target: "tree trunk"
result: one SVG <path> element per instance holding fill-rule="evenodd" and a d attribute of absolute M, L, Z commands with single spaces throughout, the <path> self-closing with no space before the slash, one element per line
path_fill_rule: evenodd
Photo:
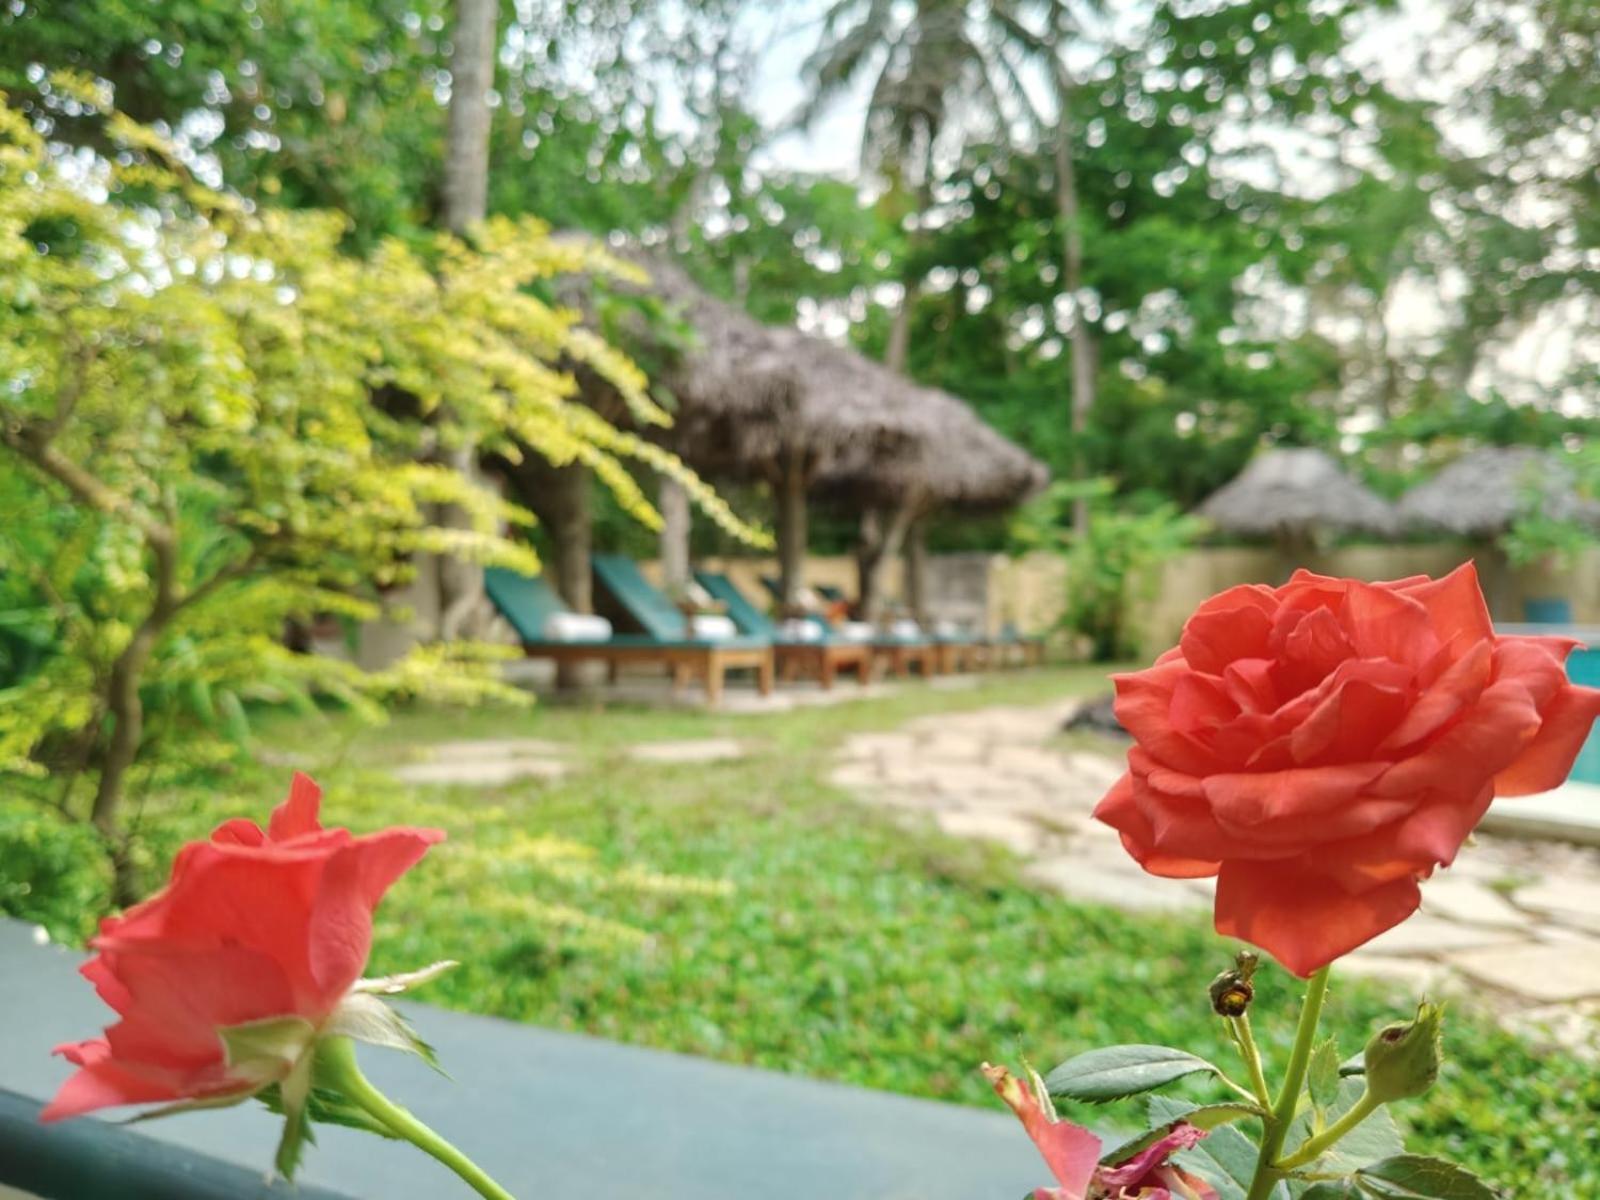
<path fill-rule="evenodd" d="M 591 569 L 592 517 L 590 499 L 590 473 L 588 468 L 578 463 L 554 470 L 559 485 L 555 506 L 555 518 L 550 527 L 551 536 L 555 546 L 557 584 L 562 596 L 574 611 L 588 613 L 593 611 Z"/>
<path fill-rule="evenodd" d="M 904 588 L 906 603 L 913 617 L 920 623 L 926 624 L 929 615 L 926 610 L 927 592 L 927 548 L 925 519 L 919 517 L 911 525 L 905 537 L 904 554 Z"/>
<path fill-rule="evenodd" d="M 131 861 L 128 836 L 118 816 L 127 772 L 137 758 L 143 734 L 143 710 L 140 688 L 143 674 L 156 645 L 179 606 L 177 548 L 171 532 L 150 539 L 155 573 L 156 597 L 149 612 L 114 663 L 107 682 L 104 711 L 111 719 L 112 729 L 101 766 L 90 821 L 107 843 L 113 868 L 113 903 L 124 908 L 140 899 Z"/>
<path fill-rule="evenodd" d="M 658 503 L 663 522 L 659 538 L 659 550 L 664 584 L 670 592 L 681 591 L 688 584 L 690 577 L 690 550 L 691 512 L 687 491 L 675 478 L 663 475 L 660 480 Z"/>
<path fill-rule="evenodd" d="M 860 617 L 865 621 L 874 622 L 881 617 L 884 605 L 885 578 L 887 566 L 900 552 L 908 530 L 918 514 L 918 506 L 914 498 L 908 498 L 886 515 L 879 509 L 869 509 L 862 517 L 862 542 L 858 552 Z"/>
<path fill-rule="evenodd" d="M 903 282 L 903 297 L 893 317 L 883 361 L 892 371 L 904 374 L 909 354 L 909 342 L 913 312 L 917 294 L 915 283 L 908 279 Z"/>
<path fill-rule="evenodd" d="M 796 603 L 798 593 L 803 584 L 804 565 L 807 548 L 806 475 L 803 452 L 791 450 L 782 465 L 782 473 L 775 486 L 778 522 L 779 592 L 780 607 L 787 607 Z"/>
<path fill-rule="evenodd" d="M 519 462 L 509 467 L 506 474 L 513 498 L 532 511 L 548 534 L 552 549 L 544 573 L 552 578 L 555 589 L 570 610 L 582 613 L 593 612 L 590 552 L 592 533 L 589 468 L 577 463 L 558 468 L 532 451 L 526 451 Z M 577 683 L 575 664 L 563 663 L 558 667 L 557 682 L 562 687 Z"/>
<path fill-rule="evenodd" d="M 490 115 L 488 98 L 494 82 L 498 0 L 457 0 L 457 16 L 450 62 L 451 86 L 443 185 L 443 222 L 448 231 L 460 235 L 486 216 Z M 433 634 L 441 642 L 478 634 L 488 615 L 481 570 L 473 563 L 443 557 L 438 570 L 438 620 Z M 469 479 L 476 474 L 476 452 L 470 445 L 451 452 L 447 463 Z M 469 526 L 468 514 L 456 505 L 444 505 L 438 512 L 439 525 L 460 530 Z"/>
<path fill-rule="evenodd" d="M 1073 479 L 1084 480 L 1088 469 L 1084 443 L 1095 402 L 1097 351 L 1094 336 L 1082 306 L 1083 270 L 1083 245 L 1075 164 L 1073 159 L 1070 82 L 1059 73 L 1065 70 L 1059 66 L 1056 84 L 1058 108 L 1054 155 L 1057 208 L 1062 227 L 1062 286 L 1074 298 L 1073 321 L 1070 338 L 1072 372 L 1070 410 L 1070 427 L 1072 434 Z M 1088 498 L 1082 495 L 1074 501 L 1074 528 L 1079 534 L 1086 532 L 1089 524 Z"/>
<path fill-rule="evenodd" d="M 457 18 L 452 38 L 453 47 L 450 61 L 451 87 L 443 186 L 443 223 L 449 231 L 459 234 L 486 215 L 490 121 L 489 94 L 494 84 L 498 0 L 456 0 Z"/>

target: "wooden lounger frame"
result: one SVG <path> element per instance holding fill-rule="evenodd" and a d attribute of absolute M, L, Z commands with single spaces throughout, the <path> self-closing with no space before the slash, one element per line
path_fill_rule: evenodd
<path fill-rule="evenodd" d="M 615 681 L 622 666 L 631 663 L 657 663 L 665 665 L 671 674 L 674 691 L 681 691 L 691 678 L 703 680 L 709 707 L 721 702 L 727 670 L 754 667 L 757 678 L 757 689 L 762 696 L 771 695 L 775 674 L 774 656 L 770 647 L 719 647 L 712 645 L 683 645 L 661 644 L 620 645 L 601 642 L 581 642 L 565 643 L 523 643 L 524 657 L 551 660 L 557 664 L 599 661 L 606 663 L 611 680 Z"/>
<path fill-rule="evenodd" d="M 836 674 L 842 669 L 855 671 L 859 684 L 866 687 L 875 677 L 875 655 L 871 643 L 823 642 L 775 643 L 774 647 L 779 677 L 786 682 L 791 682 L 802 676 L 815 677 L 823 690 L 831 689 Z"/>

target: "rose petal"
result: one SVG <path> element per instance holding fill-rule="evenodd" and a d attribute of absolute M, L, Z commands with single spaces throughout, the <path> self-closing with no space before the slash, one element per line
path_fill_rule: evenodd
<path fill-rule="evenodd" d="M 309 776 L 297 771 L 293 777 L 288 797 L 271 815 L 268 833 L 273 841 L 284 841 L 321 831 L 319 816 L 321 789 Z"/>
<path fill-rule="evenodd" d="M 984 1064 L 983 1071 L 997 1094 L 1014 1112 L 1062 1188 L 1064 1200 L 1083 1200 L 1094 1176 L 1102 1144 L 1099 1138 L 1087 1130 L 1066 1121 L 1052 1121 L 1030 1089 L 1005 1068 Z"/>
<path fill-rule="evenodd" d="M 1445 731 L 1413 755 L 1393 765 L 1371 788 L 1372 794 L 1385 797 L 1415 795 L 1426 792 L 1469 797 L 1476 796 L 1484 782 L 1512 764 L 1538 732 L 1541 718 L 1526 688 L 1517 679 L 1501 679 L 1486 688 L 1476 703 Z"/>
<path fill-rule="evenodd" d="M 1206 797 L 1219 818 L 1241 827 L 1289 816 L 1311 816 L 1352 801 L 1360 791 L 1390 768 L 1389 764 L 1368 762 L 1293 769 L 1263 774 L 1225 774 L 1211 776 L 1202 781 Z"/>
<path fill-rule="evenodd" d="M 1412 746 L 1435 733 L 1464 709 L 1477 701 L 1490 679 L 1493 644 L 1485 641 L 1472 646 L 1442 674 L 1419 696 L 1406 715 L 1380 743 L 1379 751 L 1399 751 Z"/>
<path fill-rule="evenodd" d="M 1310 763 L 1319 759 L 1332 763 L 1375 759 L 1378 745 L 1404 716 L 1408 708 L 1409 696 L 1405 689 L 1361 678 L 1351 678 L 1343 682 L 1315 708 L 1290 736 L 1290 752 L 1296 763 Z M 1403 673 L 1406 669 L 1394 667 L 1395 674 Z"/>
<path fill-rule="evenodd" d="M 388 888 L 426 853 L 428 847 L 445 839 L 442 830 L 419 828 L 392 828 L 357 840 L 331 857 L 321 878 L 308 931 L 310 969 L 320 991 L 320 1004 L 331 1008 L 361 975 L 370 953 L 373 910 Z"/>
<path fill-rule="evenodd" d="M 1438 653 L 1443 643 L 1432 627 L 1428 608 L 1407 594 L 1376 585 L 1353 583 L 1345 598 L 1341 618 L 1359 657 L 1380 658 L 1418 668 Z"/>
<path fill-rule="evenodd" d="M 1165 1160 L 1173 1154 L 1193 1147 L 1208 1135 L 1204 1131 L 1186 1123 L 1180 1123 L 1165 1135 L 1132 1157 L 1111 1167 L 1101 1167 L 1094 1181 L 1106 1187 L 1126 1188 L 1149 1182 L 1148 1177 L 1153 1170 L 1165 1164 Z"/>
<path fill-rule="evenodd" d="M 1264 657 L 1272 627 L 1270 615 L 1276 607 L 1270 590 L 1254 585 L 1242 585 L 1227 590 L 1203 604 L 1185 625 L 1180 640 L 1184 658 L 1192 669 L 1219 676 L 1230 663 L 1240 659 Z"/>
<path fill-rule="evenodd" d="M 1320 683 L 1345 661 L 1356 656 L 1356 648 L 1337 616 L 1329 608 L 1318 608 L 1304 614 L 1291 625 L 1280 626 L 1282 645 L 1275 659 L 1273 676 L 1278 694 L 1286 696 L 1297 696 Z"/>
<path fill-rule="evenodd" d="M 1304 863 L 1274 864 L 1224 862 L 1218 876 L 1215 925 L 1219 933 L 1244 940 L 1269 952 L 1289 971 L 1304 978 L 1412 915 L 1421 902 L 1416 879 L 1408 877 L 1353 895 L 1325 877 L 1314 874 Z"/>
<path fill-rule="evenodd" d="M 1130 775 L 1124 775 L 1099 803 L 1094 811 L 1094 817 L 1119 832 L 1124 849 L 1149 873 L 1164 877 L 1181 878 L 1209 877 L 1216 874 L 1219 863 L 1176 856 L 1158 851 L 1153 846 L 1154 835 L 1149 823 L 1134 801 L 1133 781 Z"/>
<path fill-rule="evenodd" d="M 1493 628 L 1474 564 L 1469 561 L 1438 580 L 1419 577 L 1383 585 L 1421 603 L 1427 610 L 1433 632 L 1453 657 L 1461 657 L 1472 645 L 1493 638 Z"/>
<path fill-rule="evenodd" d="M 161 1101 L 170 1101 L 183 1098 L 173 1082 L 146 1078 L 129 1072 L 103 1055 L 91 1055 L 82 1049 L 88 1042 L 75 1047 L 85 1064 L 65 1082 L 39 1116 L 40 1122 L 51 1123 L 107 1107 Z M 57 1052 L 66 1054 L 66 1049 L 58 1047 Z"/>
<path fill-rule="evenodd" d="M 1539 730 L 1514 761 L 1495 776 L 1494 789 L 1497 795 L 1518 796 L 1552 790 L 1565 781 L 1600 712 L 1600 690 L 1570 685 L 1561 691 L 1542 713 Z"/>

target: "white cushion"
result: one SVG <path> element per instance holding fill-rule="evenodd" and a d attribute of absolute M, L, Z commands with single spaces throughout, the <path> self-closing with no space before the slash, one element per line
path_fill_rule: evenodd
<path fill-rule="evenodd" d="M 922 637 L 923 633 L 916 621 L 904 618 L 892 621 L 889 627 L 890 635 L 899 640 L 916 640 Z"/>
<path fill-rule="evenodd" d="M 852 642 L 869 642 L 875 639 L 876 631 L 871 623 L 859 621 L 842 621 L 838 627 L 838 632 L 844 640 Z"/>
<path fill-rule="evenodd" d="M 705 608 L 713 606 L 716 602 L 709 592 L 696 580 L 691 580 L 684 585 L 683 592 L 684 596 L 693 606 Z"/>
<path fill-rule="evenodd" d="M 950 619 L 938 619 L 933 624 L 933 631 L 936 637 L 947 639 L 959 637 L 963 634 L 959 623 Z"/>
<path fill-rule="evenodd" d="M 791 643 L 809 643 L 821 641 L 825 633 L 820 625 L 811 620 L 792 618 L 782 622 L 779 628 L 779 640 Z"/>
<path fill-rule="evenodd" d="M 731 618 L 720 614 L 694 614 L 689 619 L 691 636 L 697 640 L 724 640 L 736 637 L 738 632 L 736 624 Z"/>
<path fill-rule="evenodd" d="M 541 632 L 546 640 L 554 642 L 583 642 L 609 640 L 614 628 L 609 620 L 599 615 L 559 612 L 550 615 L 544 622 Z"/>

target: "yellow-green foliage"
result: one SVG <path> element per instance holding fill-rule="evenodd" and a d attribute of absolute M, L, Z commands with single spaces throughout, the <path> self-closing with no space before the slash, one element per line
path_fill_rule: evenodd
<path fill-rule="evenodd" d="M 337 214 L 257 210 L 198 182 L 163 136 L 113 113 L 94 84 L 60 78 L 48 95 L 73 116 L 99 115 L 99 153 L 50 146 L 35 122 L 0 99 L 0 512 L 0 771 L 94 773 L 105 752 L 109 676 L 165 604 L 169 609 L 140 676 L 147 722 L 139 760 L 148 766 L 205 754 L 192 728 L 238 732 L 249 698 L 304 703 L 326 694 L 375 712 L 383 699 L 423 695 L 469 701 L 508 691 L 495 681 L 491 649 L 426 645 L 386 671 L 369 676 L 344 663 L 289 652 L 280 641 L 286 619 L 331 612 L 353 620 L 375 616 L 381 588 L 405 582 L 419 554 L 538 570 L 532 549 L 502 531 L 532 522 L 531 515 L 445 464 L 464 451 L 586 462 L 641 522 L 659 522 L 624 460 L 681 478 L 711 517 L 739 536 L 760 539 L 677 460 L 576 403 L 575 366 L 606 379 L 644 425 L 667 423 L 638 367 L 528 285 L 570 271 L 632 272 L 596 249 L 561 243 L 537 220 L 488 222 L 469 245 L 447 235 L 415 248 L 391 240 L 361 258 L 340 251 L 346 220 Z M 466 522 L 439 520 L 443 505 L 465 512 Z"/>

